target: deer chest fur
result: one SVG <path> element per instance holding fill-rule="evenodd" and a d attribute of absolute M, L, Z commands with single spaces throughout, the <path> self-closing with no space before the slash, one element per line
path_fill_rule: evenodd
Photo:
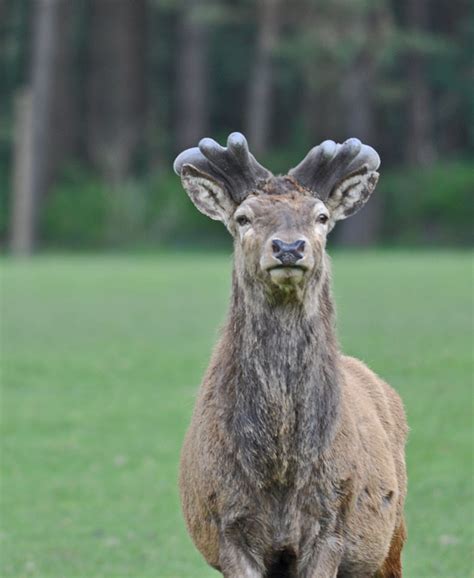
<path fill-rule="evenodd" d="M 222 393 L 221 400 L 227 414 L 224 422 L 234 453 L 244 472 L 258 486 L 303 484 L 319 454 L 329 443 L 336 424 L 339 396 L 339 375 L 331 341 L 324 334 L 328 325 L 320 312 L 313 312 L 309 318 L 300 307 L 293 310 L 269 306 L 260 308 L 257 314 L 248 313 L 233 320 L 234 338 L 228 350 L 232 371 L 223 373 L 219 387 Z"/>

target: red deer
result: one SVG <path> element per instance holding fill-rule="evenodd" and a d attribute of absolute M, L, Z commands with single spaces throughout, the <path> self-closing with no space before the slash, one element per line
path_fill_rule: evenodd
<path fill-rule="evenodd" d="M 283 578 L 402 577 L 401 552 L 405 538 L 403 509 L 406 492 L 405 447 L 407 428 L 402 402 L 393 389 L 360 361 L 340 353 L 335 333 L 329 257 L 325 251 L 326 237 L 337 221 L 353 215 L 368 199 L 377 184 L 380 160 L 375 150 L 353 138 L 339 145 L 329 140 L 312 149 L 303 161 L 285 176 L 274 176 L 252 157 L 244 136 L 233 132 L 224 148 L 210 138 L 179 155 L 174 165 L 191 200 L 202 213 L 225 224 L 234 239 L 233 285 L 229 314 L 201 386 L 182 452 L 180 486 L 183 513 L 194 543 L 210 565 L 219 570 L 226 578 Z"/>

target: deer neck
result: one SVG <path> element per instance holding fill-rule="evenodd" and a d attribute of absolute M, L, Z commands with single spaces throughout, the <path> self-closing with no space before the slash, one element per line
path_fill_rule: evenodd
<path fill-rule="evenodd" d="M 309 286 L 299 300 L 271 301 L 255 283 L 242 281 L 234 274 L 232 302 L 225 340 L 232 359 L 233 377 L 227 386 L 226 399 L 230 401 L 229 420 L 236 449 L 243 468 L 261 485 L 271 483 L 288 484 L 303 483 L 317 457 L 332 441 L 338 421 L 340 389 L 338 346 L 334 331 L 334 315 L 330 287 L 330 276 L 326 273 Z"/>

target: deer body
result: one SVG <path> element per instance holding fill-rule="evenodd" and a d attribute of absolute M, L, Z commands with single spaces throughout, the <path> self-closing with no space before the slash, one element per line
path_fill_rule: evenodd
<path fill-rule="evenodd" d="M 400 554 L 404 539 L 403 506 L 406 489 L 404 446 L 407 431 L 402 404 L 396 393 L 360 362 L 341 354 L 335 337 L 329 261 L 324 251 L 326 224 L 319 216 L 328 209 L 292 177 L 267 177 L 258 184 L 265 196 L 249 195 L 236 206 L 226 207 L 218 186 L 203 191 L 192 166 L 192 183 L 182 180 L 199 209 L 203 210 L 203 199 L 224 208 L 224 222 L 230 212 L 235 222 L 226 221 L 236 240 L 231 304 L 228 318 L 199 392 L 192 420 L 183 447 L 180 478 L 183 512 L 193 540 L 210 565 L 220 570 L 226 578 L 334 578 L 338 576 L 395 578 L 401 576 Z M 320 223 L 314 228 L 315 210 Z M 197 202 L 192 191 L 201 195 Z"/>

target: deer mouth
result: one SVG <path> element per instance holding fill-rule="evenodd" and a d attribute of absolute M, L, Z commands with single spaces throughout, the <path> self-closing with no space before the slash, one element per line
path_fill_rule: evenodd
<path fill-rule="evenodd" d="M 268 271 L 279 270 L 299 270 L 303 271 L 303 272 L 307 270 L 307 267 L 303 266 L 304 265 L 292 264 L 293 265 L 287 264 L 279 264 L 268 268 Z"/>
<path fill-rule="evenodd" d="M 272 282 L 278 285 L 292 285 L 297 284 L 302 281 L 307 268 L 301 265 L 293 264 L 295 265 L 288 265 L 282 264 L 280 265 L 276 265 L 268 269 Z"/>

